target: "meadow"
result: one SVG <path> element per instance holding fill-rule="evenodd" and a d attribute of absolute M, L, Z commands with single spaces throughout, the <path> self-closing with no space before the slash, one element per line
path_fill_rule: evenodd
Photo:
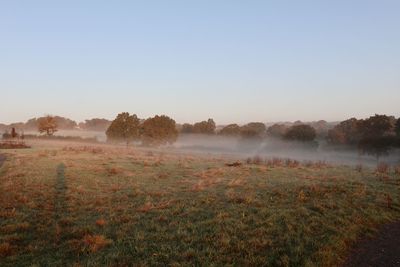
<path fill-rule="evenodd" d="M 58 142 L 36 142 L 31 149 L 0 150 L 7 157 L 0 169 L 0 266 L 262 266 L 341 266 L 357 239 L 365 235 L 372 235 L 378 225 L 400 219 L 400 173 L 393 170 L 327 164 L 323 162 L 299 162 L 291 160 L 253 158 L 240 160 L 214 155 L 197 155 L 173 152 L 163 149 L 128 148 L 104 145 Z"/>

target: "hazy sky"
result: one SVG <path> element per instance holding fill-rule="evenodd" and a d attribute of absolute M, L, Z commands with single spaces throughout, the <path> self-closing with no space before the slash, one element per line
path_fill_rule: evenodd
<path fill-rule="evenodd" d="M 308 120 L 342 120 L 353 116 L 364 117 L 378 113 L 400 116 L 400 0 L 290 1 L 238 1 L 232 0 L 194 1 L 98 1 L 80 1 L 1 0 L 0 6 L 0 122 L 25 121 L 29 118 L 49 114 L 65 116 L 79 121 L 94 117 L 113 118 L 118 112 L 127 111 L 144 118 L 157 114 L 167 114 L 180 122 L 195 121 L 212 117 L 219 123 L 255 121 Z"/>

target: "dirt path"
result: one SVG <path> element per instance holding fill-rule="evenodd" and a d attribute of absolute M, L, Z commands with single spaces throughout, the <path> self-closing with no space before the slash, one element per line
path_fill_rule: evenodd
<path fill-rule="evenodd" d="M 400 266 L 400 221 L 393 223 L 387 224 L 378 229 L 377 235 L 373 238 L 363 238 L 358 242 L 343 266 L 343 267 L 368 266 L 382 266 L 387 267 L 396 266 Z"/>
<path fill-rule="evenodd" d="M 0 167 L 1 167 L 6 159 L 6 156 L 1 154 L 0 155 Z"/>

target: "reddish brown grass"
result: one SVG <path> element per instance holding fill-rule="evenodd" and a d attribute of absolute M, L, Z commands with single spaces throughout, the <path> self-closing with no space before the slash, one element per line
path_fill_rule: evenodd
<path fill-rule="evenodd" d="M 387 174 L 389 172 L 390 168 L 391 167 L 387 164 L 383 162 L 382 162 L 378 164 L 376 168 L 376 172 L 382 174 Z"/>
<path fill-rule="evenodd" d="M 5 242 L 0 244 L 0 257 L 7 257 L 12 255 L 14 251 L 13 250 L 12 246 L 7 242 Z"/>
<path fill-rule="evenodd" d="M 99 220 L 95 220 L 97 221 L 95 222 L 97 226 L 102 227 L 106 225 L 106 221 L 103 219 L 97 219 Z"/>
<path fill-rule="evenodd" d="M 83 239 L 83 244 L 84 244 L 86 249 L 91 252 L 94 253 L 98 251 L 111 244 L 112 242 L 113 241 L 106 238 L 102 235 L 85 235 Z"/>

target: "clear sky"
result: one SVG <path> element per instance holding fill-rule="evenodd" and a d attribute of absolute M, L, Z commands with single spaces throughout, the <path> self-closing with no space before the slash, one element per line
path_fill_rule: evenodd
<path fill-rule="evenodd" d="M 69 0 L 61 1 L 1 0 L 0 8 L 0 122 L 25 121 L 29 118 L 50 114 L 65 116 L 78 121 L 94 117 L 114 118 L 117 113 L 127 111 L 144 118 L 158 114 L 167 114 L 179 122 L 191 122 L 213 117 L 218 124 L 234 122 L 304 120 L 342 120 L 353 116 L 366 117 L 375 113 L 383 113 L 400 116 L 400 0 L 288 1 L 237 1 L 233 0 L 131 1 Z"/>

